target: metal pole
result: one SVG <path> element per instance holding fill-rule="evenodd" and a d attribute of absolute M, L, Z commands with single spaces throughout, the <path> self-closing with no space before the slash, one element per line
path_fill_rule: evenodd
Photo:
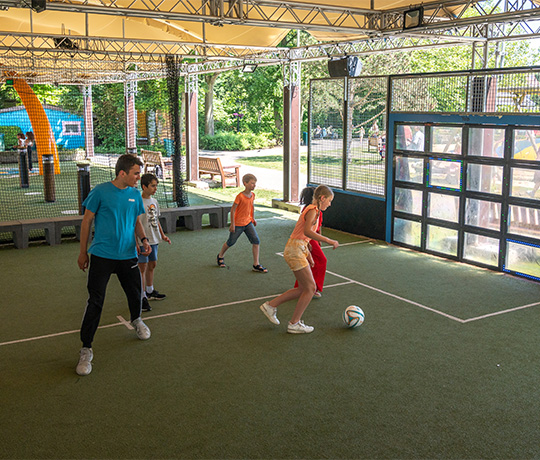
<path fill-rule="evenodd" d="M 22 147 L 19 151 L 19 168 L 20 188 L 29 188 L 29 178 L 26 153 L 27 153 L 26 148 L 22 149 Z"/>
<path fill-rule="evenodd" d="M 43 174 L 44 188 L 45 202 L 55 202 L 55 189 L 54 166 L 54 159 L 52 154 L 45 154 L 42 156 L 43 160 Z"/>
<path fill-rule="evenodd" d="M 78 171 L 78 192 L 79 210 L 79 214 L 82 215 L 84 214 L 85 210 L 82 204 L 88 195 L 90 191 L 90 163 L 86 162 L 77 163 Z"/>

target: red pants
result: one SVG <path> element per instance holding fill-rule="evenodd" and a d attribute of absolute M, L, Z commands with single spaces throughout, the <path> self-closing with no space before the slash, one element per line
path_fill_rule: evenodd
<path fill-rule="evenodd" d="M 316 284 L 317 290 L 322 292 L 323 288 L 326 271 L 327 259 L 322 250 L 319 242 L 315 240 L 310 240 L 311 248 L 311 254 L 315 265 L 311 268 L 314 279 Z M 293 287 L 298 287 L 298 283 L 297 281 Z"/>

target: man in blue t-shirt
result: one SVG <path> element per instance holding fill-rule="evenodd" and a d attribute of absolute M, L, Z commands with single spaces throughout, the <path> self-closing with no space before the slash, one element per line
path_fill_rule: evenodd
<path fill-rule="evenodd" d="M 78 267 L 84 271 L 89 267 L 87 285 L 89 295 L 81 327 L 80 335 L 82 343 L 79 360 L 76 371 L 80 375 L 87 375 L 91 372 L 93 355 L 92 344 L 99 323 L 105 297 L 106 288 L 111 275 L 116 274 L 127 297 L 131 318 L 131 323 L 140 339 L 145 340 L 150 338 L 151 332 L 141 318 L 142 297 L 141 292 L 141 278 L 137 261 L 137 248 L 135 234 L 139 237 L 143 246 L 143 254 L 150 254 L 151 248 L 139 218 L 145 211 L 140 192 L 135 188 L 140 177 L 141 161 L 136 155 L 126 154 L 119 157 L 115 167 L 116 177 L 113 181 L 95 186 L 83 203 L 85 210 L 80 232 L 80 253 L 78 259 Z M 94 239 L 88 249 L 88 242 L 93 220 L 95 224 Z"/>

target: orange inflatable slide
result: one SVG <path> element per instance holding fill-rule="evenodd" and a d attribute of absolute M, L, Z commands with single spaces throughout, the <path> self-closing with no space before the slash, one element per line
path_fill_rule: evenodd
<path fill-rule="evenodd" d="M 23 103 L 28 114 L 32 127 L 35 139 L 38 157 L 39 171 L 43 175 L 43 167 L 42 156 L 48 154 L 53 155 L 54 163 L 54 168 L 55 174 L 60 174 L 60 166 L 58 153 L 54 135 L 44 109 L 41 103 L 31 88 L 25 80 L 14 77 L 13 86 L 17 92 Z"/>

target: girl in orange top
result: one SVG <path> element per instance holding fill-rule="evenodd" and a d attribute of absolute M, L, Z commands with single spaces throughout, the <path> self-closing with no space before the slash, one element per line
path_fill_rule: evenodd
<path fill-rule="evenodd" d="M 310 239 L 326 243 L 335 248 L 339 247 L 339 243 L 316 232 L 318 226 L 319 212 L 324 211 L 330 206 L 334 196 L 332 191 L 329 187 L 322 185 L 315 189 L 312 204 L 305 207 L 288 241 L 284 251 L 284 258 L 294 274 L 298 283 L 298 287 L 290 289 L 269 302 L 265 302 L 260 306 L 261 310 L 273 324 L 281 324 L 277 318 L 277 307 L 283 303 L 294 299 L 298 299 L 293 315 L 287 329 L 287 333 L 310 333 L 315 329 L 311 326 L 305 325 L 301 319 L 303 313 L 309 304 L 316 291 L 316 284 L 310 267 L 313 266 L 313 259 L 308 247 Z"/>

